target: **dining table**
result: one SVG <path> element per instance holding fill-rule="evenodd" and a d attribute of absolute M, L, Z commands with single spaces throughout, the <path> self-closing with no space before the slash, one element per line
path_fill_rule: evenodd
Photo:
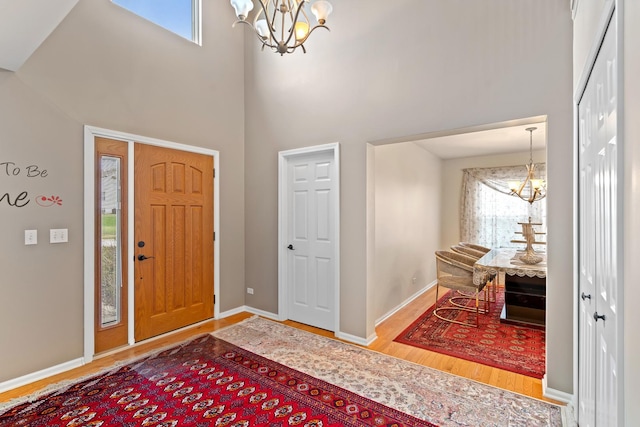
<path fill-rule="evenodd" d="M 486 283 L 488 277 L 497 277 L 504 286 L 504 305 L 501 313 L 500 320 L 505 323 L 520 324 L 532 327 L 544 327 L 546 306 L 546 277 L 547 273 L 546 258 L 546 251 L 535 252 L 542 258 L 541 262 L 534 264 L 527 264 L 518 258 L 525 252 L 514 248 L 493 248 L 474 263 L 473 272 L 473 281 L 476 286 Z"/>

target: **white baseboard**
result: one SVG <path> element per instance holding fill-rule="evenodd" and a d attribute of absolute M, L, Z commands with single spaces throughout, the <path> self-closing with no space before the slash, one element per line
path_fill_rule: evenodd
<path fill-rule="evenodd" d="M 84 365 L 84 358 L 82 357 L 35 372 L 0 383 L 0 393 L 47 378 L 52 376 Z"/>
<path fill-rule="evenodd" d="M 430 289 L 436 285 L 437 281 L 434 281 L 428 284 L 422 289 L 417 292 L 406 300 L 394 308 L 375 321 L 375 326 L 377 326 L 381 323 L 389 318 L 395 314 L 414 300 Z"/>
<path fill-rule="evenodd" d="M 564 403 L 573 405 L 574 401 L 574 395 L 572 394 L 553 389 L 548 387 L 547 382 L 547 378 L 545 374 L 542 379 L 543 396 L 552 399 L 559 401 Z"/>
<path fill-rule="evenodd" d="M 247 312 L 267 318 L 276 321 L 281 321 L 287 319 L 281 319 L 277 314 L 246 306 L 242 306 L 237 308 L 220 314 L 219 318 L 223 318 L 242 312 Z M 359 345 L 367 346 L 377 339 L 377 335 L 375 333 L 367 339 L 338 331 L 334 332 L 335 337 L 345 341 Z"/>
<path fill-rule="evenodd" d="M 368 346 L 372 343 L 377 339 L 377 334 L 373 334 L 369 337 L 365 339 L 365 338 L 360 337 L 345 333 L 337 331 L 335 334 L 336 338 L 355 344 L 363 346 Z"/>
<path fill-rule="evenodd" d="M 279 321 L 282 320 L 277 314 L 265 311 L 251 307 L 247 306 L 243 306 L 243 311 L 247 311 L 247 312 L 267 318 L 275 321 Z"/>

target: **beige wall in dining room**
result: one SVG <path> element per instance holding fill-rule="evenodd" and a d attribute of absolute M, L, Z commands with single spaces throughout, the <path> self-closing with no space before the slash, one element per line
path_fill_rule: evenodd
<path fill-rule="evenodd" d="M 0 336 L 0 383 L 83 357 L 83 128 L 86 124 L 220 151 L 221 259 L 221 308 L 226 311 L 244 304 L 244 169 L 243 34 L 230 28 L 234 13 L 227 3 L 212 1 L 203 3 L 203 47 L 198 46 L 105 0 L 81 0 L 60 25 L 16 73 L 0 70 L 0 163 L 11 162 L 21 170 L 16 174 L 0 166 L 0 194 L 9 193 L 12 198 L 27 191 L 29 203 L 22 207 L 9 206 L 5 198 L 0 204 Z M 68 228 L 69 243 L 49 244 L 48 236 L 50 228 Z M 34 198 L 38 195 L 61 197 L 61 205 L 41 207 Z M 38 229 L 38 245 L 24 246 L 25 229 Z"/>
<path fill-rule="evenodd" d="M 375 147 L 375 170 L 374 174 L 375 186 L 375 236 L 373 308 L 376 319 L 384 317 L 435 280 L 435 266 L 434 251 L 438 249 L 439 231 L 441 222 L 439 204 L 441 189 L 441 160 L 416 144 L 409 142 Z"/>
<path fill-rule="evenodd" d="M 375 236 L 367 195 L 372 195 L 367 168 L 367 146 L 384 140 L 546 115 L 548 130 L 548 180 L 555 193 L 548 195 L 548 215 L 555 220 L 549 227 L 548 251 L 554 255 L 548 266 L 553 327 L 547 333 L 547 384 L 552 389 L 572 393 L 572 270 L 569 261 L 573 258 L 572 172 L 566 161 L 572 158 L 571 138 L 573 129 L 571 96 L 572 62 L 572 19 L 568 1 L 548 0 L 522 0 L 510 3 L 503 0 L 401 0 L 390 2 L 354 0 L 337 3 L 328 23 L 332 32 L 315 31 L 307 43 L 307 52 L 284 56 L 261 50 L 255 39 L 246 37 L 246 137 L 245 141 L 246 247 L 246 282 L 254 291 L 253 307 L 269 312 L 277 312 L 278 275 L 277 250 L 277 151 L 334 142 L 341 143 L 341 247 L 340 332 L 366 339 L 375 336 L 374 284 L 367 250 Z"/>
<path fill-rule="evenodd" d="M 529 161 L 529 152 L 524 152 L 485 156 L 467 157 L 443 160 L 442 169 L 442 198 L 440 204 L 442 218 L 440 240 L 441 246 L 446 248 L 460 241 L 460 216 L 463 169 L 470 168 L 477 168 L 522 165 L 523 173 L 523 179 L 526 175 L 525 163 Z M 546 150 L 534 150 L 533 155 L 533 162 L 546 162 Z M 514 224 L 514 233 L 519 225 Z"/>

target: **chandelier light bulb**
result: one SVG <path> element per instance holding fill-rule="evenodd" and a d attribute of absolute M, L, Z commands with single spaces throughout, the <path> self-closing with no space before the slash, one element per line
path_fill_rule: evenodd
<path fill-rule="evenodd" d="M 318 0 L 312 5 L 311 10 L 320 25 L 324 25 L 328 17 L 331 13 L 333 9 L 331 3 L 328 1 L 322 0 Z"/>
<path fill-rule="evenodd" d="M 262 39 L 266 39 L 269 35 L 269 28 L 266 19 L 260 19 L 256 21 L 255 26 L 256 30 L 258 34 Z"/>
<path fill-rule="evenodd" d="M 304 41 L 304 40 L 307 36 L 309 32 L 309 24 L 305 22 L 299 21 L 295 23 L 295 36 L 297 41 Z"/>
<path fill-rule="evenodd" d="M 250 11 L 254 8 L 254 3 L 250 0 L 229 0 L 234 9 L 237 17 L 241 20 L 244 21 L 247 17 Z"/>

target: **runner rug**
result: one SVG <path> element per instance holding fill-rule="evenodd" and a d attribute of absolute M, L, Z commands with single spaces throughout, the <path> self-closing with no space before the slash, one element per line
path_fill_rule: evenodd
<path fill-rule="evenodd" d="M 256 316 L 180 346 L 170 349 L 61 389 L 43 397 L 33 397 L 29 403 L 15 403 L 4 413 L 0 402 L 0 426 L 26 425 L 31 426 L 194 426 L 247 427 L 260 424 L 276 426 L 325 427 L 329 425 L 387 426 L 404 425 L 451 427 L 470 426 L 570 426 L 571 408 L 540 401 L 336 340 L 313 334 Z"/>
<path fill-rule="evenodd" d="M 521 374 L 540 379 L 545 375 L 545 330 L 528 328 L 500 322 L 500 315 L 504 302 L 504 292 L 498 292 L 497 303 L 492 305 L 489 314 L 479 316 L 479 327 L 475 328 L 444 321 L 432 315 L 434 306 L 431 307 L 400 334 L 394 341 Z M 451 311 L 440 312 L 459 321 L 472 321 L 475 317 L 475 313 Z M 439 307 L 452 306 L 448 301 L 451 291 L 440 299 Z M 476 304 L 472 299 L 469 304 Z"/>
<path fill-rule="evenodd" d="M 154 426 L 158 427 L 191 426 L 246 427 L 255 425 L 316 427 L 343 426 L 434 426 L 434 424 L 416 418 L 285 366 L 208 335 L 108 373 L 81 382 L 31 402 L 21 404 L 0 415 L 0 426 Z"/>

